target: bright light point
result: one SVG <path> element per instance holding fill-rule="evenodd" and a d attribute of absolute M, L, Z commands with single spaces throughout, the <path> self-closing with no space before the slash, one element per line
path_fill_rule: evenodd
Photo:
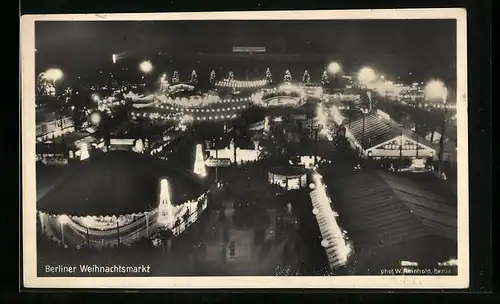
<path fill-rule="evenodd" d="M 112 54 L 112 60 L 113 64 L 115 64 L 117 60 L 117 55 L 116 54 Z"/>
<path fill-rule="evenodd" d="M 426 98 L 430 100 L 436 99 L 440 99 L 444 102 L 446 101 L 447 93 L 447 89 L 442 81 L 438 80 L 431 80 L 426 86 L 424 91 L 425 93 Z"/>
<path fill-rule="evenodd" d="M 143 61 L 142 63 L 141 61 L 139 68 L 140 66 L 141 71 L 145 73 L 149 73 L 153 70 L 153 66 L 151 62 L 149 61 Z"/>
<path fill-rule="evenodd" d="M 51 68 L 53 69 L 48 69 L 45 73 L 45 79 L 49 80 L 54 82 L 59 80 L 63 77 L 63 73 L 62 70 L 55 68 Z"/>
<path fill-rule="evenodd" d="M 101 121 L 101 117 L 100 113 L 96 112 L 95 112 L 91 114 L 90 118 L 90 122 L 95 126 L 99 125 Z"/>
<path fill-rule="evenodd" d="M 333 62 L 328 65 L 328 69 L 329 73 L 333 74 L 337 74 L 341 72 L 342 69 L 339 63 L 335 62 Z"/>
<path fill-rule="evenodd" d="M 374 70 L 368 67 L 365 67 L 361 69 L 358 74 L 358 79 L 360 83 L 364 84 L 368 84 L 374 81 L 375 81 L 376 77 Z"/>
<path fill-rule="evenodd" d="M 66 223 L 70 222 L 70 218 L 66 215 L 59 215 L 57 219 L 60 224 L 63 225 L 68 224 Z"/>
<path fill-rule="evenodd" d="M 325 239 L 324 238 L 321 242 L 321 246 L 324 247 L 325 247 L 329 246 L 329 242 Z"/>

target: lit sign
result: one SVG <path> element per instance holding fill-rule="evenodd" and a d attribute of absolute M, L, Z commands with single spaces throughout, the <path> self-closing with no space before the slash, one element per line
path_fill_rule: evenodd
<path fill-rule="evenodd" d="M 130 145 L 130 146 L 134 145 L 135 139 L 120 139 L 112 138 L 114 139 L 110 139 L 110 145 Z"/>
<path fill-rule="evenodd" d="M 220 158 L 216 159 L 214 158 L 210 158 L 205 161 L 205 165 L 209 167 L 226 167 L 231 165 L 231 160 L 228 158 Z"/>

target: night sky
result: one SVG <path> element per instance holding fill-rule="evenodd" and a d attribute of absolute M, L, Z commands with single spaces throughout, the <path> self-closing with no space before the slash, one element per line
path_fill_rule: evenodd
<path fill-rule="evenodd" d="M 410 71 L 414 77 L 423 79 L 435 77 L 454 82 L 456 59 L 456 20 L 355 20 L 323 21 L 162 21 L 140 22 L 97 21 L 37 22 L 35 27 L 36 63 L 37 72 L 50 67 L 59 67 L 65 71 L 86 72 L 82 69 L 96 70 L 103 64 L 110 64 L 111 54 L 125 52 L 129 56 L 147 57 L 163 52 L 171 55 L 197 53 L 231 53 L 232 46 L 265 46 L 268 53 L 326 54 L 342 63 L 346 70 L 353 69 L 363 65 L 368 65 L 390 77 L 407 75 Z"/>

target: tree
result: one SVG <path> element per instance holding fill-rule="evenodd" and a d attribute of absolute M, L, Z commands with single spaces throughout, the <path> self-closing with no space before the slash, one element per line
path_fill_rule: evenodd
<path fill-rule="evenodd" d="M 321 78 L 321 82 L 324 86 L 325 85 L 329 82 L 328 77 L 328 72 L 325 70 L 322 75 Z"/>
<path fill-rule="evenodd" d="M 172 77 L 172 83 L 179 83 L 179 75 L 177 71 L 174 71 Z"/>
<path fill-rule="evenodd" d="M 285 72 L 284 78 L 284 82 L 291 82 L 292 80 L 291 72 L 287 69 Z"/>
<path fill-rule="evenodd" d="M 195 84 L 199 83 L 198 82 L 198 78 L 197 74 L 195 70 L 193 70 L 191 74 L 191 76 L 190 83 Z"/>
<path fill-rule="evenodd" d="M 210 74 L 209 83 L 212 85 L 214 85 L 216 80 L 216 74 L 215 70 L 212 70 Z"/>
<path fill-rule="evenodd" d="M 307 70 L 305 70 L 304 73 L 302 80 L 302 82 L 306 83 L 310 83 L 310 76 Z"/>
<path fill-rule="evenodd" d="M 270 68 L 267 68 L 265 76 L 268 83 L 272 83 L 272 72 L 271 74 Z"/>

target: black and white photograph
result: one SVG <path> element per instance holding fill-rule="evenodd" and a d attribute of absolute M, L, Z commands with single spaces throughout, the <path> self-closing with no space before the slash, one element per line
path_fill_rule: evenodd
<path fill-rule="evenodd" d="M 469 268 L 466 22 L 466 11 L 452 8 L 403 10 L 185 13 L 22 16 L 22 99 L 23 187 L 22 222 L 24 283 L 26 287 L 61 288 L 326 288 L 467 288 Z"/>

